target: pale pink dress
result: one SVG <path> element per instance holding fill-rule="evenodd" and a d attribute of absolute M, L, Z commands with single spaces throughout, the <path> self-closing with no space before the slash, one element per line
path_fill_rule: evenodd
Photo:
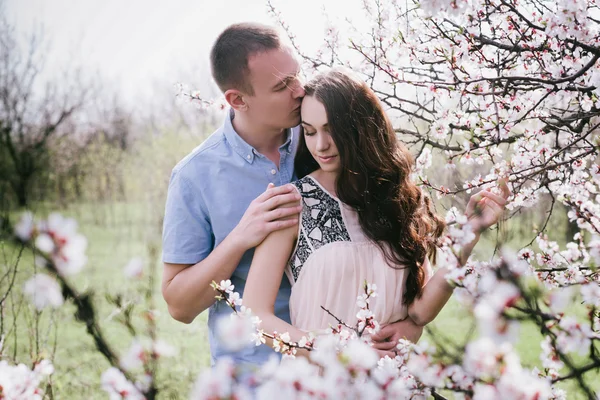
<path fill-rule="evenodd" d="M 290 313 L 292 325 L 306 331 L 318 331 L 337 324 L 334 318 L 326 313 L 321 306 L 326 308 L 343 321 L 352 326 L 356 325 L 358 309 L 356 305 L 357 296 L 364 293 L 364 281 L 377 285 L 377 296 L 370 301 L 370 308 L 379 324 L 386 324 L 407 318 L 407 306 L 403 304 L 403 296 L 407 271 L 403 268 L 392 268 L 379 247 L 367 239 L 359 224 L 357 213 L 325 190 L 316 179 L 309 175 L 293 183 L 302 195 L 303 209 L 299 226 L 298 240 L 285 271 L 292 285 L 290 304 Z M 427 281 L 431 275 L 430 263 L 426 261 L 424 265 Z"/>

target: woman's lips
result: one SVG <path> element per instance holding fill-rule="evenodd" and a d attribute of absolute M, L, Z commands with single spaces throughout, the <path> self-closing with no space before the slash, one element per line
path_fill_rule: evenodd
<path fill-rule="evenodd" d="M 329 163 L 333 161 L 337 156 L 318 156 L 320 162 L 321 161 L 323 163 Z"/>

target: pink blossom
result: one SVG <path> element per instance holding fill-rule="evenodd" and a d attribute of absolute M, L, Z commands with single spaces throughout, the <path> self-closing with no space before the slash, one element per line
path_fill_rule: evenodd
<path fill-rule="evenodd" d="M 117 368 L 111 367 L 102 374 L 101 381 L 102 389 L 108 393 L 111 400 L 144 400 L 145 398 L 136 386 L 126 379 L 125 377 Z"/>
<path fill-rule="evenodd" d="M 4 360 L 0 360 L 0 385 L 2 398 L 7 400 L 12 399 L 18 400 L 22 399 L 35 400 L 43 400 L 45 392 L 40 387 L 43 381 L 54 372 L 54 368 L 50 361 L 43 360 L 36 364 L 33 371 L 23 364 L 13 365 Z"/>
<path fill-rule="evenodd" d="M 579 322 L 574 317 L 569 316 L 562 318 L 559 324 L 560 331 L 557 334 L 556 342 L 557 346 L 562 352 L 569 353 L 577 351 L 579 354 L 584 355 L 587 351 L 591 342 L 590 338 L 593 336 L 593 332 L 591 331 L 590 327 Z"/>
<path fill-rule="evenodd" d="M 490 339 L 485 336 L 467 344 L 464 361 L 464 367 L 467 372 L 473 376 L 484 379 L 496 378 L 507 371 L 514 369 L 520 370 L 520 362 L 512 346 L 506 342 L 499 344 L 495 343 Z"/>

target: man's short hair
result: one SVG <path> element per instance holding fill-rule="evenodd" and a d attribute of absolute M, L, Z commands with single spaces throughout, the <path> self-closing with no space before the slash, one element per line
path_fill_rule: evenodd
<path fill-rule="evenodd" d="M 239 23 L 230 26 L 223 31 L 215 41 L 210 54 L 212 75 L 222 92 L 234 88 L 242 91 L 250 95 L 254 94 L 248 75 L 248 58 L 254 54 L 281 48 L 281 42 L 279 34 L 275 28 L 257 23 Z"/>

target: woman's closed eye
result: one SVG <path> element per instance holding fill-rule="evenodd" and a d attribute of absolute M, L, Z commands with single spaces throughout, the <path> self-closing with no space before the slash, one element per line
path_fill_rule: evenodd
<path fill-rule="evenodd" d="M 304 135 L 307 136 L 311 136 L 317 133 L 315 132 L 317 131 L 309 131 L 305 129 L 304 130 Z"/>

